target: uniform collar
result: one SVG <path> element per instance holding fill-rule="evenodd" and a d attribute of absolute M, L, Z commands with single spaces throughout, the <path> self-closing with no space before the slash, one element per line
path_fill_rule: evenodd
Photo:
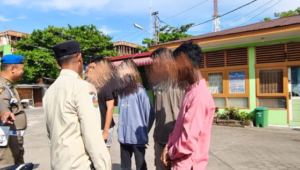
<path fill-rule="evenodd" d="M 9 80 L 5 78 L 0 76 L 1 79 L 5 80 L 5 85 L 6 85 L 10 87 L 14 86 L 13 85 L 13 83 Z"/>
<path fill-rule="evenodd" d="M 68 69 L 62 69 L 60 73 L 60 76 L 70 76 L 78 78 L 78 79 L 82 79 L 79 75 L 79 74 L 72 70 Z"/>

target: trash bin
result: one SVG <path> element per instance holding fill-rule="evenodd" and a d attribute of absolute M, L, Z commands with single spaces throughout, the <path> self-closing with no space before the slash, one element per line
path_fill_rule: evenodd
<path fill-rule="evenodd" d="M 264 107 L 258 107 L 260 108 L 256 108 L 255 111 L 256 127 L 260 127 L 259 126 L 263 127 L 267 127 L 268 125 L 268 108 Z"/>

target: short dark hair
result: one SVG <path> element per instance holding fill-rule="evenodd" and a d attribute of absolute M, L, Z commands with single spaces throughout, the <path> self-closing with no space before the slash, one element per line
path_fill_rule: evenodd
<path fill-rule="evenodd" d="M 151 55 L 151 58 L 157 58 L 155 57 L 163 53 L 164 52 L 169 51 L 172 55 L 172 51 L 169 49 L 164 47 L 160 47 L 162 48 L 159 48 L 153 51 Z"/>
<path fill-rule="evenodd" d="M 201 64 L 202 54 L 202 50 L 200 46 L 196 44 L 191 41 L 181 44 L 173 53 L 173 54 L 175 58 L 179 56 L 182 53 L 186 54 L 189 58 L 194 67 L 198 68 L 199 69 Z"/>
<path fill-rule="evenodd" d="M 75 53 L 77 54 L 67 55 L 62 57 L 58 59 L 57 60 L 58 65 L 61 66 L 66 63 L 67 63 L 71 60 L 78 56 L 79 54 L 80 53 Z"/>
<path fill-rule="evenodd" d="M 105 57 L 102 55 L 98 56 L 93 56 L 91 60 L 91 63 L 95 62 L 96 63 L 103 61 Z"/>
<path fill-rule="evenodd" d="M 89 56 L 85 57 L 86 59 L 86 64 L 88 65 L 92 63 L 98 63 L 104 60 L 105 58 L 105 56 L 101 55 L 97 55 L 93 56 Z"/>
<path fill-rule="evenodd" d="M 9 68 L 12 64 L 5 64 L 1 63 L 1 71 L 3 71 Z"/>

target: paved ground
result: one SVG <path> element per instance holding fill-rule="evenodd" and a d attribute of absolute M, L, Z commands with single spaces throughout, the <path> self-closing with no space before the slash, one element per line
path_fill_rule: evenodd
<path fill-rule="evenodd" d="M 300 130 L 285 128 L 268 128 L 264 129 L 258 128 L 238 128 L 214 126 L 212 130 L 212 138 L 210 152 L 210 160 L 207 170 L 249 170 L 253 169 L 274 170 L 288 169 L 293 170 L 300 169 Z M 50 170 L 50 158 L 43 113 L 42 109 L 33 109 L 27 110 L 28 120 L 28 128 L 25 137 L 25 161 L 36 163 L 36 169 L 43 170 Z M 113 170 L 120 170 L 120 154 L 119 145 L 117 141 L 117 134 L 115 128 L 114 139 L 111 153 L 113 164 Z M 150 137 L 150 145 L 147 151 L 146 159 L 149 170 L 155 170 L 153 160 L 154 162 L 153 142 L 152 137 Z M 114 116 L 117 123 L 117 115 Z M 150 135 L 152 136 L 152 131 Z"/>

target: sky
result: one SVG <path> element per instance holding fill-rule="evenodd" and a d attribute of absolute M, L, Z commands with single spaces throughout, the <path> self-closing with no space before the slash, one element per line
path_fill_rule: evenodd
<path fill-rule="evenodd" d="M 7 30 L 11 30 L 30 33 L 34 30 L 40 29 L 42 30 L 50 25 L 58 27 L 65 27 L 69 24 L 73 26 L 87 25 L 91 24 L 96 25 L 100 31 L 113 37 L 113 42 L 121 40 L 142 45 L 143 38 L 149 38 L 153 36 L 150 33 L 154 31 L 150 26 L 150 18 L 153 27 L 154 18 L 150 16 L 150 3 L 152 12 L 159 11 L 158 17 L 164 22 L 158 22 L 159 26 L 163 26 L 166 24 L 173 26 L 178 27 L 184 24 L 193 23 L 197 24 L 212 19 L 213 11 L 213 0 L 0 0 L 0 32 Z M 266 17 L 274 18 L 274 12 L 280 12 L 289 10 L 293 10 L 300 6 L 300 0 L 257 0 L 249 5 L 220 18 L 221 24 L 221 30 L 223 30 L 244 25 L 260 22 Z M 218 11 L 220 15 L 224 14 L 232 10 L 250 2 L 254 0 L 218 0 Z M 193 35 L 199 35 L 212 32 L 213 25 L 212 21 L 192 28 L 187 33 Z M 133 26 L 134 22 L 149 32 L 139 30 Z"/>

